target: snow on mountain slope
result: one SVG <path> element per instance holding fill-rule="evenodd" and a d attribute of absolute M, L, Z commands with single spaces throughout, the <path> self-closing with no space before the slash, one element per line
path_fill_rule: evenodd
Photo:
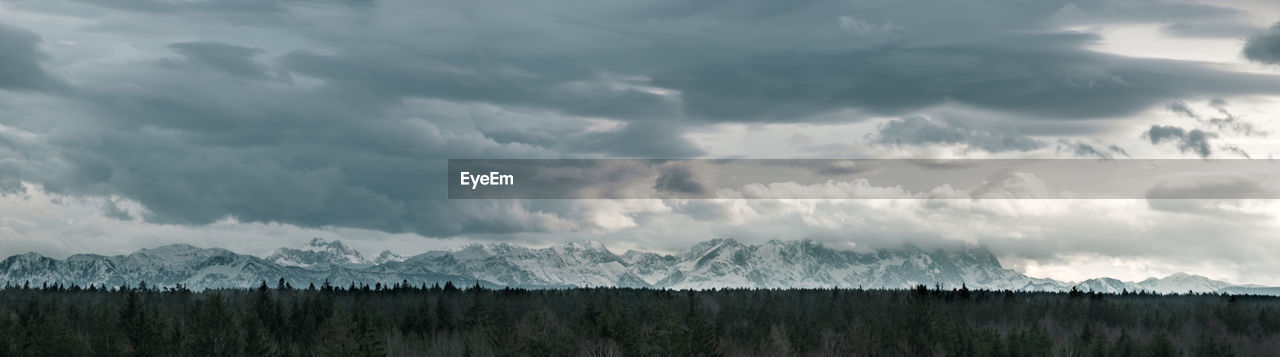
<path fill-rule="evenodd" d="M 945 287 L 957 287 L 963 284 L 976 288 L 1005 289 L 1023 289 L 1035 280 L 1012 271 L 1003 269 L 993 255 L 982 249 L 938 250 L 928 251 L 913 247 L 862 253 L 831 249 L 812 241 L 770 241 L 760 245 L 744 245 L 733 240 L 722 239 L 702 243 L 678 255 L 667 276 L 654 283 L 660 286 L 678 288 L 747 287 L 772 288 L 797 287 L 806 288 L 851 287 L 876 288 L 906 288 L 919 284 L 933 285 L 941 284 Z"/>
<path fill-rule="evenodd" d="M 1116 279 L 1110 278 L 1096 278 L 1087 280 L 1075 285 L 1078 290 L 1086 292 L 1113 293 L 1120 293 L 1126 290 L 1132 292 L 1136 292 L 1132 285 Z"/>
<path fill-rule="evenodd" d="M 135 286 L 142 282 L 155 286 L 172 287 L 179 284 L 195 289 L 257 286 L 264 281 L 272 285 L 281 277 L 298 287 L 304 287 L 310 284 L 320 285 L 325 281 L 343 285 L 354 282 L 372 284 L 380 282 L 386 284 L 407 280 L 430 284 L 448 281 L 469 281 L 474 279 L 448 275 L 422 270 L 390 273 L 331 265 L 322 270 L 282 265 L 257 257 L 238 254 L 219 248 L 204 249 L 186 245 L 171 245 L 150 249 L 143 249 L 128 255 L 107 256 L 83 254 L 74 255 L 65 260 L 58 260 L 31 253 L 12 256 L 0 261 L 0 281 L 15 285 L 21 285 L 30 282 L 37 286 L 41 283 L 88 286 Z M 480 282 L 488 287 L 495 284 Z"/>
<path fill-rule="evenodd" d="M 1154 278 L 1150 278 L 1133 285 L 1140 290 L 1162 293 L 1184 293 L 1190 291 L 1214 291 L 1231 286 L 1231 284 L 1219 281 L 1212 280 L 1206 277 L 1181 273 L 1176 273 L 1160 279 Z"/>
<path fill-rule="evenodd" d="M 391 262 L 399 262 L 403 261 L 407 259 L 407 257 L 400 255 L 394 253 L 389 250 L 384 250 L 376 257 L 372 261 L 373 264 L 383 264 Z"/>
<path fill-rule="evenodd" d="M 170 286 L 180 283 L 192 288 L 250 287 L 284 278 L 298 288 L 327 281 L 337 285 L 409 282 L 415 285 L 452 281 L 458 285 L 506 286 L 532 288 L 556 288 L 602 286 L 689 289 L 724 288 L 909 288 L 918 284 L 956 288 L 963 284 L 972 288 L 1044 291 L 1064 291 L 1074 287 L 1083 291 L 1118 293 L 1125 290 L 1170 293 L 1187 291 L 1280 294 L 1280 288 L 1235 285 L 1183 273 L 1136 282 L 1125 282 L 1109 278 L 1091 279 L 1075 284 L 1027 276 L 1002 267 L 994 255 L 984 248 L 924 249 L 910 246 L 862 252 L 833 249 L 812 241 L 772 241 L 749 245 L 730 239 L 711 239 L 671 255 L 630 250 L 619 257 L 599 242 L 587 241 L 543 248 L 532 248 L 506 244 L 478 244 L 451 251 L 431 251 L 406 258 L 386 250 L 371 260 L 339 241 L 329 242 L 317 238 L 301 248 L 281 248 L 263 259 L 215 248 L 204 249 L 186 245 L 170 245 L 117 256 L 78 254 L 61 261 L 31 253 L 16 255 L 0 261 L 0 281 L 20 285 L 25 282 L 116 286 L 144 281 L 151 285 Z"/>
<path fill-rule="evenodd" d="M 431 270 L 449 274 L 468 276 L 510 286 L 539 287 L 608 286 L 641 287 L 647 286 L 642 279 L 630 271 L 622 259 L 608 250 L 603 244 L 597 242 L 575 243 L 567 245 L 536 249 L 505 244 L 487 245 L 473 245 L 455 252 L 430 252 L 407 259 L 404 264 L 419 265 Z"/>
<path fill-rule="evenodd" d="M 1074 285 L 1078 290 L 1109 293 L 1132 292 L 1138 292 L 1142 291 L 1166 294 L 1173 293 L 1202 292 L 1211 292 L 1226 291 L 1230 288 L 1236 288 L 1241 291 L 1248 290 L 1248 286 L 1235 286 L 1229 283 L 1210 279 L 1206 277 L 1178 272 L 1163 278 L 1149 278 L 1139 282 L 1127 282 L 1109 278 L 1100 278 L 1090 279 Z"/>
<path fill-rule="evenodd" d="M 313 238 L 308 244 L 298 248 L 280 248 L 264 259 L 283 266 L 293 266 L 307 268 L 323 268 L 333 265 L 347 267 L 366 267 L 379 262 L 365 258 L 361 253 L 348 247 L 340 241 L 327 242 L 319 238 Z M 389 261 L 399 257 L 392 254 L 386 257 Z M 390 254 L 387 250 L 384 254 Z M 385 258 L 380 254 L 379 258 Z"/>

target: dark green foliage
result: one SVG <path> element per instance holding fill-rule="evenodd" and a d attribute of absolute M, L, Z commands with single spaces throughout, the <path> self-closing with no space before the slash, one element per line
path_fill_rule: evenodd
<path fill-rule="evenodd" d="M 156 289 L 140 283 L 136 288 L 67 287 L 57 284 L 0 290 L 0 356 L 381 356 L 385 355 L 516 356 L 729 356 L 752 355 L 782 356 L 935 355 L 964 356 L 1209 356 L 1270 355 L 1280 347 L 1280 298 L 1207 294 L 1157 295 L 1143 292 L 1108 295 L 1089 292 L 1047 293 L 1001 292 L 921 286 L 906 290 L 747 290 L 680 291 L 612 288 L 555 290 L 485 289 L 476 285 L 462 290 L 452 283 L 430 287 L 408 283 L 311 287 L 296 290 L 286 281 L 276 281 L 274 289 L 264 282 L 254 289 L 193 292 L 182 287 Z"/>

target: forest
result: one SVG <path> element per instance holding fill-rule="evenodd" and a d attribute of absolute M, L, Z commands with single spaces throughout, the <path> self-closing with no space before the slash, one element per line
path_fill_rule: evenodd
<path fill-rule="evenodd" d="M 1199 356 L 1272 355 L 1280 350 L 1280 297 L 1217 294 L 1180 294 L 992 291 L 920 286 L 898 290 L 829 289 L 729 289 L 690 291 L 611 288 L 586 288 L 551 290 L 495 289 L 403 283 L 298 288 L 283 280 L 251 289 L 192 291 L 184 287 L 120 286 L 7 285 L 0 292 L 0 356 L 777 356 Z"/>

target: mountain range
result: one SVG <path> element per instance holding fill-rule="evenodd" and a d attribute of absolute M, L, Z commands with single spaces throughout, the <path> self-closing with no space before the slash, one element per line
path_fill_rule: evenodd
<path fill-rule="evenodd" d="M 476 244 L 453 250 L 432 251 L 407 257 L 384 251 L 372 259 L 340 242 L 314 239 L 302 247 L 281 248 L 264 257 L 240 254 L 218 248 L 201 248 L 180 244 L 142 250 L 126 255 L 77 254 L 61 260 L 30 253 L 11 256 L 0 262 L 0 282 L 13 285 L 44 284 L 115 286 L 145 282 L 153 286 L 173 286 L 178 283 L 193 289 L 250 287 L 282 278 L 298 288 L 327 281 L 337 285 L 406 282 L 430 285 L 450 281 L 460 285 L 480 284 L 489 287 L 555 288 L 614 286 L 619 287 L 686 289 L 737 288 L 908 288 L 918 284 L 1005 290 L 1054 291 L 1078 290 L 1115 293 L 1127 290 L 1166 293 L 1199 292 L 1280 295 L 1280 288 L 1234 284 L 1184 273 L 1132 282 L 1103 277 L 1075 283 L 1030 277 L 1001 266 L 995 255 L 984 248 L 924 249 L 912 246 L 863 252 L 833 249 L 812 241 L 772 241 L 749 245 L 728 238 L 705 241 L 672 255 L 631 250 L 617 255 L 598 242 L 578 242 L 544 248 L 533 248 L 507 244 Z"/>

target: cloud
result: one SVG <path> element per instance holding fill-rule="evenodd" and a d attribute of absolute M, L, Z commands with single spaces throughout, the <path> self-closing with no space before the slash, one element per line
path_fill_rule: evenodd
<path fill-rule="evenodd" d="M 687 114 L 715 120 L 766 121 L 781 117 L 803 118 L 829 111 L 854 108 L 885 115 L 899 115 L 950 101 L 986 109 L 1039 117 L 1063 119 L 1102 118 L 1133 114 L 1161 102 L 1190 96 L 1276 93 L 1277 78 L 1216 71 L 1190 62 L 1118 57 L 1085 50 L 1098 36 L 1080 33 L 1055 33 L 1047 34 L 1011 34 L 968 43 L 925 46 L 873 48 L 805 54 L 791 52 L 749 56 L 738 61 L 694 67 L 681 73 L 659 74 L 654 76 L 656 84 L 682 91 Z"/>
<path fill-rule="evenodd" d="M 1177 114 L 1194 119 L 1202 123 L 1216 127 L 1220 130 L 1229 131 L 1248 136 L 1267 136 L 1267 132 L 1259 129 L 1252 123 L 1239 116 L 1232 113 L 1227 109 L 1227 104 L 1226 100 L 1219 98 L 1214 98 L 1208 103 L 1210 107 L 1218 112 L 1221 116 L 1216 116 L 1204 117 L 1194 111 L 1183 102 L 1179 101 L 1170 104 L 1169 109 Z"/>
<path fill-rule="evenodd" d="M 133 215 L 128 211 L 121 207 L 119 202 L 115 200 L 104 200 L 102 207 L 103 215 L 109 218 L 127 221 L 133 220 Z"/>
<path fill-rule="evenodd" d="M 1058 150 L 1063 151 L 1070 152 L 1078 156 L 1085 157 L 1096 157 L 1102 159 L 1113 159 L 1117 153 L 1122 156 L 1129 156 L 1126 150 L 1114 144 L 1105 146 L 1104 148 L 1099 148 L 1087 143 L 1076 141 L 1059 140 L 1058 145 Z"/>
<path fill-rule="evenodd" d="M 39 49 L 40 37 L 32 32 L 0 23 L 0 44 L 5 50 L 0 52 L 0 89 L 45 91 L 57 89 L 62 86 L 60 82 L 43 68 L 40 62 L 49 57 Z"/>
<path fill-rule="evenodd" d="M 1277 193 L 1275 186 L 1258 178 L 1241 175 L 1232 175 L 1228 173 L 1222 175 L 1184 178 L 1160 184 L 1148 190 L 1146 196 L 1148 200 L 1159 199 L 1189 199 L 1223 197 L 1233 197 L 1266 199 L 1276 197 Z"/>
<path fill-rule="evenodd" d="M 1223 145 L 1218 148 L 1224 151 L 1234 153 L 1246 159 L 1251 159 L 1251 156 L 1243 149 L 1235 145 Z"/>
<path fill-rule="evenodd" d="M 951 145 L 989 152 L 1018 153 L 1049 147 L 1055 134 L 1140 112 L 1178 99 L 1280 93 L 1277 76 L 1230 72 L 1203 63 L 1115 56 L 1091 50 L 1100 36 L 1059 26 L 1066 3 L 1011 1 L 930 1 L 927 7 L 890 1 L 864 3 L 751 1 L 688 6 L 686 2 L 663 0 L 638 5 L 589 1 L 534 2 L 511 6 L 394 0 L 358 2 L 212 1 L 50 1 L 5 4 L 18 17 L 35 11 L 75 21 L 22 22 L 29 30 L 0 27 L 0 65 L 0 87 L 15 91 L 40 91 L 41 99 L 4 97 L 0 125 L 33 134 L 30 140 L 1 134 L 0 186 L 14 191 L 23 181 L 69 197 L 122 197 L 142 207 L 130 215 L 154 223 L 201 226 L 232 218 L 243 223 L 352 228 L 440 237 L 483 235 L 495 239 L 531 234 L 564 234 L 601 228 L 581 204 L 546 201 L 448 201 L 438 183 L 448 158 L 697 157 L 713 151 L 689 134 L 715 130 L 717 124 L 850 124 L 886 115 L 905 118 L 887 122 L 875 132 L 881 146 Z M 1237 16 L 1226 8 L 1155 1 L 1129 2 L 1088 1 L 1071 6 L 1084 16 L 1072 23 L 1140 23 Z M 941 105 L 970 108 L 1014 118 L 1001 125 L 986 125 L 975 119 L 919 116 Z M 41 45 L 40 38 L 76 40 L 77 46 Z M 1078 145 L 1071 152 L 1093 155 Z"/>
<path fill-rule="evenodd" d="M 1252 61 L 1264 64 L 1280 64 L 1280 23 L 1277 23 L 1267 30 L 1256 34 L 1248 38 L 1242 51 L 1243 55 L 1248 59 Z"/>
<path fill-rule="evenodd" d="M 169 44 L 170 48 L 186 57 L 192 64 L 231 75 L 253 79 L 265 79 L 273 77 L 272 73 L 254 60 L 258 56 L 262 54 L 262 49 L 238 46 L 219 42 L 185 42 Z"/>
<path fill-rule="evenodd" d="M 1201 21 L 1181 21 L 1168 24 L 1160 27 L 1161 32 L 1175 36 L 1209 38 L 1229 38 L 1234 39 L 1243 38 L 1256 33 L 1261 30 L 1258 26 L 1242 21 L 1225 21 L 1221 20 Z"/>
<path fill-rule="evenodd" d="M 1212 152 L 1209 141 L 1212 138 L 1216 138 L 1217 134 L 1194 129 L 1187 131 L 1179 127 L 1173 126 L 1152 125 L 1150 129 L 1142 133 L 1142 137 L 1147 138 L 1151 144 L 1156 145 L 1167 142 L 1175 143 L 1180 152 L 1191 152 L 1203 158 L 1210 156 Z"/>
<path fill-rule="evenodd" d="M 959 145 L 991 152 L 1018 151 L 1028 151 L 1045 147 L 1044 142 L 1015 133 L 995 133 L 968 128 L 958 120 L 934 120 L 922 117 L 909 117 L 887 121 L 881 124 L 870 138 L 873 142 L 885 145 L 902 146 L 942 145 Z"/>
<path fill-rule="evenodd" d="M 1201 117 L 1186 105 L 1188 104 L 1181 101 L 1177 101 L 1170 104 L 1168 108 L 1175 113 L 1191 118 L 1198 119 Z"/>
<path fill-rule="evenodd" d="M 710 190 L 704 182 L 698 176 L 691 167 L 684 165 L 668 165 L 659 169 L 660 175 L 657 179 L 654 185 L 654 189 L 664 192 L 670 192 L 695 196 L 704 195 Z"/>

